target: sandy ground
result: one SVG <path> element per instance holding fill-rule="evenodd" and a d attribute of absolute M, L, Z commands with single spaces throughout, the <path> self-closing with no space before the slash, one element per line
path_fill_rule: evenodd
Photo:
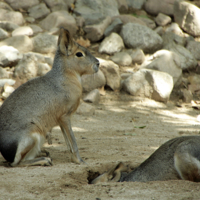
<path fill-rule="evenodd" d="M 94 200 L 121 199 L 185 199 L 200 199 L 200 183 L 179 180 L 171 181 L 162 181 L 142 183 L 137 182 L 111 183 L 105 183 L 94 185 L 88 184 L 88 180 L 96 174 L 103 172 L 120 161 L 136 166 L 142 162 L 162 144 L 172 138 L 184 135 L 199 135 L 199 131 L 200 125 L 197 120 L 197 116 L 199 111 L 187 106 L 177 107 L 175 101 L 170 101 L 166 104 L 156 102 L 152 100 L 131 96 L 122 92 L 118 92 L 106 91 L 106 95 L 101 97 L 100 103 L 95 105 L 95 114 L 92 116 L 74 114 L 72 118 L 72 124 L 82 158 L 87 162 L 87 165 L 78 165 L 70 162 L 69 153 L 62 134 L 58 126 L 53 129 L 52 140 L 52 145 L 44 144 L 45 149 L 50 152 L 54 165 L 50 167 L 43 167 L 9 168 L 5 166 L 3 157 L 0 155 L 0 199 L 49 199 L 53 199 L 57 200 L 62 199 L 79 199 L 84 200 L 89 199 Z M 143 129 L 137 127 L 144 127 Z"/>

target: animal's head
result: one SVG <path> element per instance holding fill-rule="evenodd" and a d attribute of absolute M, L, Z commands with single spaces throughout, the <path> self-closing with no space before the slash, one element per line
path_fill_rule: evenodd
<path fill-rule="evenodd" d="M 127 170 L 127 166 L 125 166 L 121 161 L 120 163 L 112 168 L 107 172 L 103 174 L 102 174 L 96 178 L 91 182 L 91 184 L 95 184 L 103 182 L 117 182 L 121 180 L 122 176 L 122 172 L 128 171 Z"/>
<path fill-rule="evenodd" d="M 76 71 L 76 73 L 81 74 L 79 75 L 88 74 L 92 74 L 97 72 L 99 68 L 99 61 L 85 48 L 75 42 L 71 37 L 69 33 L 66 29 L 62 28 L 60 28 L 60 33 L 58 41 L 58 52 L 61 57 L 62 55 L 62 59 L 66 65 L 68 69 Z"/>

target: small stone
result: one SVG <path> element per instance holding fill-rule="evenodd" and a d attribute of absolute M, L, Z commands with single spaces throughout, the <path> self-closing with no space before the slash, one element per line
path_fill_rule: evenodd
<path fill-rule="evenodd" d="M 91 105 L 89 105 L 89 104 L 82 101 L 81 101 L 79 106 L 76 111 L 77 114 L 84 115 L 90 115 L 90 116 L 95 114 L 95 108 Z"/>
<path fill-rule="evenodd" d="M 155 22 L 160 26 L 164 26 L 170 23 L 172 22 L 170 21 L 172 21 L 170 17 L 162 13 L 159 13 L 157 17 L 155 18 Z"/>
<path fill-rule="evenodd" d="M 130 65 L 132 63 L 132 59 L 130 55 L 128 53 L 124 52 L 117 52 L 119 53 L 115 53 L 114 56 L 111 57 L 111 60 L 119 65 L 125 65 L 123 66 Z"/>
<path fill-rule="evenodd" d="M 94 103 L 97 104 L 99 102 L 100 98 L 100 94 L 98 89 L 94 89 L 96 90 L 93 90 L 86 95 L 83 100 L 86 102 L 90 103 Z"/>

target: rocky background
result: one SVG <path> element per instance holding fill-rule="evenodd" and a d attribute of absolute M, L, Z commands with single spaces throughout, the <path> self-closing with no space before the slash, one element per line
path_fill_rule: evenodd
<path fill-rule="evenodd" d="M 1 0 L 0 6 L 0 79 L 1 103 L 21 84 L 32 78 L 43 75 L 51 69 L 53 63 L 53 59 L 56 49 L 59 30 L 61 26 L 68 29 L 78 43 L 88 48 L 100 61 L 100 69 L 98 73 L 94 75 L 84 75 L 82 78 L 83 89 L 86 94 L 83 101 L 90 102 L 98 102 L 101 95 L 105 95 L 106 91 L 104 89 L 116 91 L 123 90 L 131 95 L 151 98 L 157 101 L 166 102 L 170 99 L 170 95 L 178 97 L 179 101 L 190 102 L 199 98 L 200 94 L 200 1 L 154 0 L 27 0 Z M 78 112 L 84 112 L 79 108 Z"/>

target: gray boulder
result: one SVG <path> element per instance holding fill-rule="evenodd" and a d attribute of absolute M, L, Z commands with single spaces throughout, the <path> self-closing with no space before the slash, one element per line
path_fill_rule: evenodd
<path fill-rule="evenodd" d="M 174 2 L 177 0 L 161 0 L 163 1 L 157 0 L 147 0 L 145 4 L 144 5 L 145 10 L 149 13 L 153 15 L 158 15 L 156 14 L 161 13 L 172 16 L 174 12 Z"/>
<path fill-rule="evenodd" d="M 0 40 L 3 40 L 7 38 L 8 37 L 9 37 L 8 31 L 7 33 L 4 29 L 0 28 Z"/>
<path fill-rule="evenodd" d="M 50 12 L 51 11 L 47 8 L 46 4 L 42 3 L 39 4 L 34 6 L 28 9 L 29 15 L 29 16 L 34 18 L 35 19 L 39 19 L 47 16 Z"/>
<path fill-rule="evenodd" d="M 132 59 L 130 55 L 128 53 L 124 52 L 118 52 L 114 54 L 110 59 L 117 64 L 120 65 L 124 66 L 131 65 L 132 61 Z"/>
<path fill-rule="evenodd" d="M 9 78 L 9 73 L 5 68 L 1 67 L 0 68 L 0 79 L 7 78 Z"/>
<path fill-rule="evenodd" d="M 142 64 L 143 63 L 145 59 L 145 55 L 143 51 L 140 49 L 133 49 L 135 50 L 131 49 L 126 52 L 131 56 L 132 59 L 132 63 Z"/>
<path fill-rule="evenodd" d="M 89 92 L 95 89 L 101 88 L 101 87 L 105 86 L 106 82 L 105 76 L 104 75 L 102 71 L 100 69 L 97 73 L 90 75 L 91 74 L 85 75 L 84 74 L 81 78 L 82 85 L 83 89 L 83 92 Z"/>
<path fill-rule="evenodd" d="M 140 69 L 140 70 L 130 76 L 125 80 L 124 80 L 122 88 L 127 92 L 132 95 L 136 96 L 147 97 L 151 99 L 153 99 L 157 101 L 166 102 L 168 101 L 173 88 L 173 79 L 168 73 L 147 69 Z"/>
<path fill-rule="evenodd" d="M 46 63 L 38 63 L 37 77 L 38 76 L 43 76 L 44 75 L 51 70 L 51 67 Z"/>
<path fill-rule="evenodd" d="M 197 61 L 190 51 L 181 45 L 177 44 L 174 42 L 170 42 L 164 46 L 164 49 L 166 49 L 173 52 L 177 54 L 180 60 L 180 65 L 178 66 L 180 66 L 182 70 L 186 70 L 194 68 L 197 66 Z"/>
<path fill-rule="evenodd" d="M 120 34 L 122 37 L 126 46 L 129 48 L 138 48 L 142 49 L 145 52 L 150 53 L 154 52 L 162 47 L 162 43 L 163 41 L 161 37 L 159 35 L 149 28 L 148 27 L 137 24 L 132 23 L 128 23 L 123 26 Z"/>
<path fill-rule="evenodd" d="M 96 42 L 103 38 L 104 33 L 106 29 L 110 24 L 112 20 L 111 21 L 111 17 L 107 16 L 102 22 L 101 20 L 101 23 L 93 25 L 88 25 L 84 27 L 84 31 L 86 32 L 86 36 L 90 41 L 95 42 Z"/>
<path fill-rule="evenodd" d="M 100 94 L 98 89 L 95 89 L 93 90 L 86 95 L 83 99 L 83 101 L 90 103 L 98 104 L 97 103 L 99 102 L 100 98 Z"/>
<path fill-rule="evenodd" d="M 41 33 L 39 34 L 34 37 L 33 38 L 33 51 L 35 52 L 42 53 L 46 54 L 44 53 L 55 53 L 57 46 L 57 44 L 58 36 L 47 34 L 49 33 Z"/>
<path fill-rule="evenodd" d="M 5 21 L 14 23 L 20 26 L 24 24 L 24 20 L 23 16 L 20 12 L 10 11 L 2 9 L 0 9 L 0 21 Z"/>
<path fill-rule="evenodd" d="M 182 76 L 182 70 L 180 66 L 180 60 L 179 56 L 175 53 L 167 50 L 160 50 L 154 53 L 154 54 L 144 61 L 144 63 L 139 67 L 144 68 L 151 69 L 160 71 L 165 72 L 171 75 L 173 78 L 174 85 L 177 84 L 181 83 L 179 82 Z"/>
<path fill-rule="evenodd" d="M 29 26 L 32 30 L 33 31 L 33 35 L 37 35 L 38 33 L 42 33 L 43 31 L 43 29 L 40 29 L 42 28 L 35 24 L 30 24 Z"/>
<path fill-rule="evenodd" d="M 159 13 L 155 19 L 155 22 L 160 26 L 164 26 L 170 23 L 172 22 L 170 21 L 172 21 L 170 17 L 162 13 Z"/>
<path fill-rule="evenodd" d="M 6 39 L 0 42 L 0 46 L 4 46 L 4 45 L 8 46 L 12 46 L 17 49 L 20 53 L 25 53 L 31 51 L 32 51 L 33 47 L 33 45 L 32 41 L 29 37 L 24 35 L 19 35 L 21 36 L 14 36 Z"/>
<path fill-rule="evenodd" d="M 25 9 L 25 10 L 38 4 L 39 4 L 39 0 L 27 0 L 29 1 L 25 0 L 5 0 L 5 2 L 7 2 L 14 10 Z"/>
<path fill-rule="evenodd" d="M 120 19 L 124 25 L 128 23 L 134 23 L 146 26 L 146 25 L 145 21 L 144 23 L 142 19 L 135 17 L 131 15 L 125 14 L 121 14 L 123 15 L 120 15 L 112 17 L 113 21 L 115 19 Z"/>
<path fill-rule="evenodd" d="M 123 25 L 122 21 L 118 18 L 117 18 L 113 20 L 111 24 L 107 27 L 104 33 L 105 36 L 109 36 L 112 32 L 119 33 L 121 30 L 122 25 Z"/>
<path fill-rule="evenodd" d="M 200 42 L 194 41 L 189 41 L 187 44 L 186 48 L 188 49 L 197 60 L 200 60 Z"/>
<path fill-rule="evenodd" d="M 23 82 L 31 79 L 37 76 L 38 69 L 37 60 L 35 57 L 29 54 L 24 54 L 23 57 L 18 63 L 15 68 L 14 75 L 16 77 L 17 77 L 23 81 Z"/>
<path fill-rule="evenodd" d="M 20 26 L 16 24 L 11 22 L 1 21 L 0 24 L 0 28 L 1 28 L 9 32 L 11 32 Z"/>
<path fill-rule="evenodd" d="M 111 61 L 107 60 L 99 59 L 100 63 L 100 68 L 102 71 L 106 79 L 106 85 L 110 87 L 114 91 L 119 89 L 120 87 L 120 75 L 119 66 L 114 63 Z"/>
<path fill-rule="evenodd" d="M 73 3 L 75 2 L 72 0 L 44 0 L 44 1 L 46 4 L 51 10 L 51 11 L 64 10 L 68 10 L 69 7 L 68 6 Z"/>
<path fill-rule="evenodd" d="M 174 18 L 175 22 L 179 24 L 179 25 L 183 30 L 191 35 L 196 36 L 200 36 L 200 9 L 196 6 L 190 3 L 183 1 L 176 1 L 174 5 Z"/>
<path fill-rule="evenodd" d="M 118 6 L 116 0 L 77 0 L 76 2 L 76 6 L 74 10 L 75 14 L 79 16 L 82 16 L 85 20 L 86 25 L 98 24 L 101 21 L 107 16 L 114 16 L 119 15 Z"/>
<path fill-rule="evenodd" d="M 129 10 L 134 10 L 132 11 L 137 10 L 141 10 L 146 0 L 127 0 L 127 5 L 128 3 Z"/>
<path fill-rule="evenodd" d="M 155 29 L 156 28 L 156 24 L 153 20 L 149 18 L 139 17 L 139 19 L 143 21 L 146 25 L 148 27 L 152 29 Z"/>
<path fill-rule="evenodd" d="M 22 59 L 22 54 L 20 54 L 18 50 L 13 47 L 9 46 L 1 46 L 0 49 L 0 65 L 4 67 L 11 66 L 12 66 L 18 63 L 19 60 Z"/>
<path fill-rule="evenodd" d="M 65 28 L 73 35 L 76 33 L 77 29 L 75 18 L 66 11 L 64 10 L 59 10 L 61 11 L 56 11 L 50 14 L 44 19 L 39 23 L 42 29 L 50 31 L 53 28 L 60 28 L 61 26 Z"/>
<path fill-rule="evenodd" d="M 94 106 L 91 105 L 82 101 L 81 101 L 78 108 L 77 107 L 76 113 L 82 115 L 89 115 L 90 116 L 95 114 L 95 110 Z"/>
<path fill-rule="evenodd" d="M 102 41 L 99 47 L 99 53 L 102 53 L 113 54 L 113 53 L 121 51 L 124 47 L 124 44 L 122 39 L 121 36 L 120 36 L 116 33 L 112 33 Z"/>

